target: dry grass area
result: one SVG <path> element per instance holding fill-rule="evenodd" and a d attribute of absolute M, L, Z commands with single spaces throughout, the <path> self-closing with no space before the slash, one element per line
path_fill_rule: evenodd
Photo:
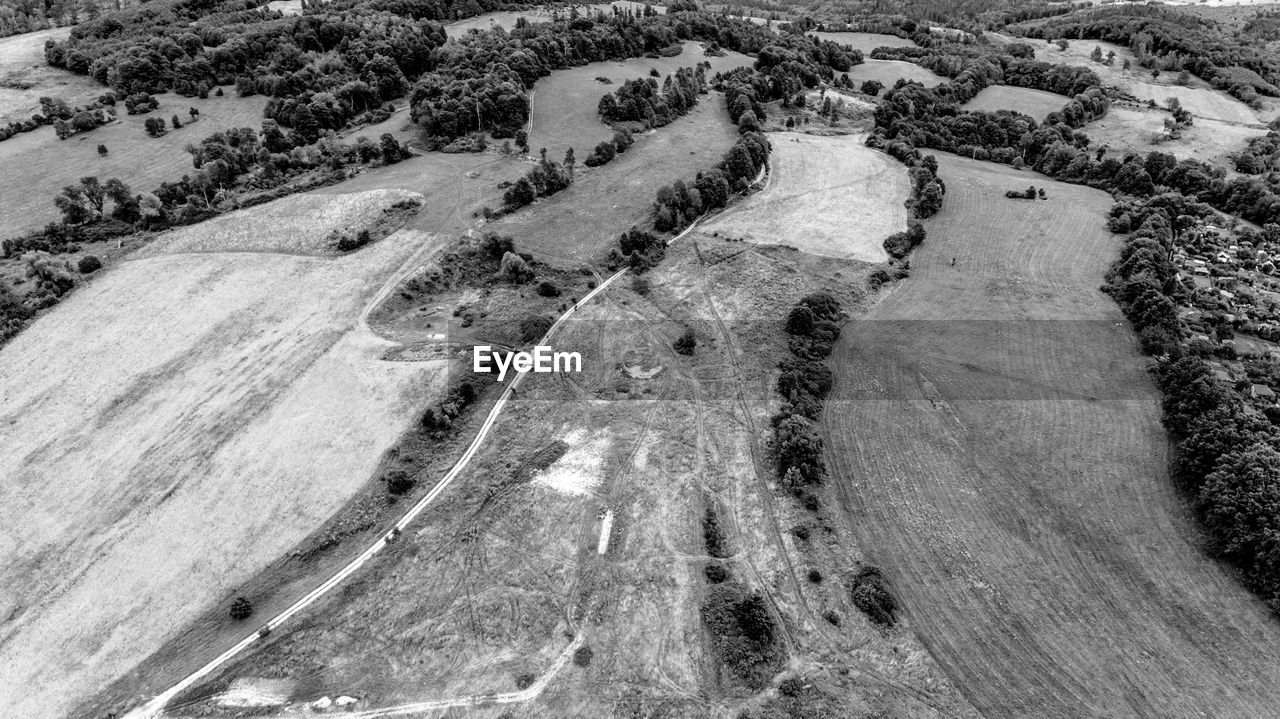
<path fill-rule="evenodd" d="M 1249 139 L 1267 134 L 1265 128 L 1248 126 L 1197 118 L 1192 127 L 1185 129 L 1178 140 L 1168 139 L 1163 130 L 1163 122 L 1170 114 L 1162 110 L 1112 106 L 1105 117 L 1090 123 L 1083 131 L 1091 138 L 1093 147 L 1107 146 L 1109 151 L 1121 154 L 1130 152 L 1145 153 L 1156 151 L 1169 153 L 1180 159 L 1197 159 L 1234 168 L 1230 156 L 1244 149 Z"/>
<path fill-rule="evenodd" d="M 69 35 L 71 27 L 62 27 L 0 38 L 0 124 L 27 119 L 40 111 L 39 97 L 44 96 L 61 97 L 73 105 L 86 103 L 101 95 L 106 89 L 89 78 L 46 65 L 44 57 L 44 45 L 47 40 L 63 40 Z"/>
<path fill-rule="evenodd" d="M 903 61 L 866 59 L 863 63 L 853 66 L 847 74 L 857 87 L 867 80 L 875 80 L 890 88 L 900 79 L 917 82 L 929 87 L 935 86 L 946 82 L 945 78 L 913 63 Z"/>
<path fill-rule="evenodd" d="M 836 390 L 826 412 L 828 461 L 836 470 L 858 537 L 896 585 L 919 637 L 984 717 L 1043 717 L 1267 716 L 1280 700 L 1280 627 L 1271 615 L 1196 545 L 1194 522 L 1165 472 L 1168 457 L 1158 398 L 1127 324 L 1112 301 L 1096 288 L 1120 245 L 1102 226 L 1108 195 L 995 165 L 942 155 L 940 172 L 949 189 L 944 209 L 928 223 L 929 237 L 912 259 L 913 275 L 847 328 L 835 353 Z M 1003 199 L 1003 190 L 1029 184 L 1047 187 L 1047 202 Z"/>
<path fill-rule="evenodd" d="M 723 56 L 707 57 L 698 43 L 686 42 L 682 53 L 676 57 L 646 58 L 593 63 L 580 67 L 555 72 L 537 82 L 534 89 L 533 111 L 529 143 L 532 152 L 536 154 L 540 148 L 547 148 L 549 158 L 559 161 L 570 147 L 574 148 L 576 159 L 580 166 L 595 145 L 612 137 L 613 130 L 601 120 L 597 110 L 600 97 L 615 91 L 624 81 L 650 77 L 650 70 L 655 69 L 664 77 L 683 67 L 692 67 L 701 62 L 710 62 L 712 66 L 707 73 L 708 82 L 717 73 L 753 64 L 753 58 L 727 50 Z M 715 106 L 715 95 L 702 95 L 698 104 Z M 598 82 L 599 77 L 607 78 L 611 83 Z"/>
<path fill-rule="evenodd" d="M 32 132 L 19 134 L 0 143 L 0 165 L 7 167 L 39 167 L 39 173 L 7 173 L 0 181 L 0 230 L 8 236 L 37 228 L 60 217 L 52 199 L 63 187 L 89 175 L 107 178 L 118 177 L 137 192 L 152 191 L 163 181 L 177 181 L 185 174 L 194 173 L 191 157 L 183 148 L 217 131 L 235 127 L 261 127 L 265 97 L 236 98 L 233 92 L 223 97 L 188 98 L 166 93 L 157 96 L 161 107 L 149 115 L 126 115 L 121 104 L 119 121 L 64 140 L 58 140 L 52 127 L 44 127 Z M 143 125 L 152 116 L 164 118 L 167 125 L 172 115 L 177 114 L 186 122 L 190 107 L 198 109 L 200 120 L 156 138 L 148 136 Z M 96 149 L 99 144 L 105 144 L 110 154 L 101 157 Z"/>
<path fill-rule="evenodd" d="M 335 254 L 335 248 L 328 236 L 331 231 L 353 232 L 371 227 L 397 202 L 423 199 L 420 194 L 400 189 L 384 189 L 349 194 L 295 195 L 242 212 L 222 215 L 196 225 L 175 230 L 135 254 L 134 258 L 189 253 L 251 252 L 311 255 Z"/>
<path fill-rule="evenodd" d="M 1068 103 L 1069 98 L 1053 93 L 1034 89 L 1001 85 L 993 85 L 983 89 L 973 98 L 962 106 L 963 110 L 994 112 L 1000 110 L 1013 110 L 1033 118 L 1038 122 L 1042 122 L 1049 113 L 1061 110 Z"/>
<path fill-rule="evenodd" d="M 818 137 L 797 133 L 769 133 L 773 149 L 768 187 L 702 227 L 703 231 L 760 244 L 786 245 L 815 255 L 855 259 L 871 263 L 888 260 L 882 244 L 886 237 L 907 228 L 907 212 L 904 203 L 909 194 L 909 181 L 905 166 L 882 153 L 864 146 L 866 134 Z"/>
<path fill-rule="evenodd" d="M 9 711 L 29 718 L 55 717 L 150 654 L 194 619 L 227 599 L 227 592 L 311 532 L 363 485 L 385 451 L 441 377 L 440 365 L 380 362 L 388 344 L 360 325 L 361 308 L 427 237 L 405 230 L 343 258 L 324 258 L 261 253 L 188 253 L 180 236 L 173 251 L 122 263 L 81 289 L 0 351 L 0 441 L 5 445 L 0 474 L 10 479 L 0 490 L 0 501 L 14 513 L 0 538 L 5 595 L 0 612 L 9 619 L 0 641 L 0 700 Z M 271 204 L 228 217 L 203 230 L 234 238 L 271 225 Z M 344 198 L 317 194 L 289 200 L 293 210 L 309 202 L 318 217 Z"/>
<path fill-rule="evenodd" d="M 855 32 L 811 32 L 807 34 L 822 40 L 829 41 L 848 46 L 861 51 L 867 58 L 877 47 L 914 47 L 915 43 L 911 40 L 892 35 L 875 33 Z"/>
<path fill-rule="evenodd" d="M 542 693 L 509 709 L 526 717 L 732 716 L 758 700 L 717 665 L 698 610 L 707 589 L 701 521 L 707 501 L 720 506 L 732 555 L 726 562 L 741 581 L 766 595 L 791 661 L 787 670 L 831 691 L 845 716 L 977 717 L 907 629 L 877 630 L 852 606 L 842 578 L 863 558 L 847 528 L 804 511 L 775 487 L 765 449 L 775 364 L 782 350 L 781 315 L 796 298 L 821 286 L 840 286 L 847 296 L 859 281 L 859 265 L 737 244 L 694 232 L 649 277 L 651 290 L 642 297 L 624 283 L 611 288 L 566 327 L 555 346 L 584 353 L 581 374 L 530 376 L 467 471 L 373 568 L 322 601 L 297 623 L 189 697 L 188 712 L 213 711 L 236 681 L 262 677 L 292 680 L 285 717 L 324 696 L 359 696 L 359 710 L 431 701 L 441 716 L 451 701 L 469 716 L 497 717 L 507 705 L 474 706 L 471 697 L 516 691 L 519 677 L 548 679 Z M 591 661 L 551 671 L 571 640 L 593 650 Z M 676 355 L 670 345 L 686 324 L 699 335 L 694 357 Z M 536 458 L 559 441 L 569 449 L 541 473 L 525 471 Z M 608 550 L 597 553 L 605 512 L 613 512 Z M 646 380 L 626 373 L 625 366 L 663 367 Z M 809 568 L 820 568 L 828 580 L 816 584 L 803 578 Z M 800 523 L 813 530 L 805 541 L 787 531 Z M 825 611 L 844 617 L 838 628 L 822 617 Z"/>
<path fill-rule="evenodd" d="M 692 180 L 698 170 L 714 166 L 737 138 L 736 127 L 729 122 L 723 94 L 713 92 L 703 97 L 693 111 L 664 127 L 638 135 L 633 147 L 610 163 L 596 168 L 586 168 L 580 164 L 586 152 L 576 151 L 579 161 L 575 183 L 564 191 L 487 225 L 485 229 L 515 237 L 518 246 L 550 261 L 569 266 L 599 259 L 610 250 L 620 232 L 648 218 L 657 189 L 678 179 Z"/>

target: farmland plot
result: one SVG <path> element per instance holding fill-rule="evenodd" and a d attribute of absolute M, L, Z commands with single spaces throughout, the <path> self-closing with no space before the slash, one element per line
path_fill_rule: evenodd
<path fill-rule="evenodd" d="M 865 56 L 869 57 L 872 51 L 879 47 L 914 47 L 915 43 L 911 40 L 892 35 L 876 33 L 854 32 L 812 32 L 808 34 L 822 40 L 834 42 L 841 45 L 846 45 L 861 51 Z"/>
<path fill-rule="evenodd" d="M 94 99 L 108 89 L 86 77 L 45 64 L 44 47 L 47 40 L 64 40 L 70 33 L 71 27 L 62 27 L 15 35 L 0 39 L 0 124 L 28 119 L 40 111 L 39 97 L 44 96 L 60 97 L 72 105 L 82 104 Z"/>
<path fill-rule="evenodd" d="M 334 206 L 353 202 L 361 213 L 366 198 L 313 194 L 269 204 L 162 238 L 151 256 L 121 263 L 79 290 L 0 351 L 0 499 L 11 513 L 0 534 L 0 614 L 8 619 L 0 638 L 0 701 L 13 716 L 54 719 L 150 654 L 202 613 L 227 600 L 226 592 L 299 541 L 365 483 L 382 453 L 410 421 L 409 416 L 443 377 L 439 365 L 381 362 L 389 343 L 371 334 L 360 322 L 362 309 L 390 274 L 431 237 L 407 229 L 343 258 L 278 254 L 279 249 L 306 252 L 294 237 L 282 248 L 270 236 L 274 209 L 321 217 Z M 225 252 L 213 252 L 208 243 L 220 235 L 232 239 Z"/>
<path fill-rule="evenodd" d="M 865 135 L 818 137 L 797 133 L 769 133 L 772 148 L 768 187 L 704 226 L 702 230 L 761 244 L 784 244 L 816 255 L 856 259 L 872 263 L 888 260 L 882 240 L 907 228 L 907 211 L 904 204 L 909 192 L 909 180 L 904 166 L 880 152 L 865 146 Z"/>
<path fill-rule="evenodd" d="M 1157 397 L 1127 324 L 1110 299 L 1096 289 L 1119 244 L 1102 226 L 1110 198 L 1098 191 L 1056 183 L 1025 172 L 943 155 L 941 174 L 949 189 L 944 210 L 928 224 L 929 237 L 913 258 L 913 276 L 847 329 L 835 353 L 836 389 L 826 412 L 828 455 L 860 539 L 896 583 L 918 634 L 971 702 L 987 717 L 1251 717 L 1271 715 L 1280 698 L 1280 627 L 1261 605 L 1195 545 L 1193 522 L 1165 472 L 1168 457 Z M 1030 184 L 1047 187 L 1047 201 L 1005 200 L 1003 190 Z"/>
<path fill-rule="evenodd" d="M 945 78 L 916 64 L 904 61 L 867 59 L 863 63 L 853 66 L 847 73 L 856 86 L 868 80 L 875 80 L 890 88 L 900 79 L 918 82 L 929 88 L 947 82 Z"/>

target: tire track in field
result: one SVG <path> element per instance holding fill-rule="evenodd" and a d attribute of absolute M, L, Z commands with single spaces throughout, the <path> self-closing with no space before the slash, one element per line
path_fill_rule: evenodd
<path fill-rule="evenodd" d="M 969 701 L 987 717 L 1275 717 L 1280 703 L 1280 627 L 1267 610 L 1196 546 L 1194 523 L 1166 474 L 1167 449 L 1156 392 L 1144 370 L 1135 340 L 1112 301 L 1097 289 L 1120 244 L 1102 225 L 1111 201 L 1105 194 L 987 163 L 942 155 L 942 174 L 949 190 L 943 212 L 928 224 L 929 237 L 912 259 L 913 274 L 845 330 L 833 358 L 838 383 L 823 418 L 828 460 L 851 515 L 851 526 L 896 587 L 913 628 Z M 1005 200 L 1002 192 L 1031 184 L 1048 188 L 1048 201 Z"/>

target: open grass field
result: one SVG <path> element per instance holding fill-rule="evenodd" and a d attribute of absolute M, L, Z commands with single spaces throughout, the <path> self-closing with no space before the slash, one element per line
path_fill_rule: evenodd
<path fill-rule="evenodd" d="M 1244 149 L 1249 139 L 1267 134 L 1265 128 L 1197 118 L 1192 126 L 1183 131 L 1180 139 L 1168 140 L 1163 130 L 1163 122 L 1170 114 L 1160 110 L 1112 106 L 1104 117 L 1088 124 L 1084 131 L 1091 139 L 1094 147 L 1106 146 L 1110 151 L 1118 153 L 1159 151 L 1169 153 L 1180 159 L 1195 158 L 1233 168 L 1230 156 Z"/>
<path fill-rule="evenodd" d="M 786 245 L 814 255 L 855 259 L 875 264 L 889 259 L 881 244 L 886 237 L 907 228 L 907 212 L 904 203 L 909 194 L 909 180 L 904 166 L 886 155 L 864 145 L 866 134 L 818 137 L 795 133 L 771 133 L 771 172 L 768 187 L 703 226 L 703 231 L 760 244 Z"/>
<path fill-rule="evenodd" d="M 45 65 L 44 48 L 46 40 L 63 40 L 69 35 L 71 27 L 62 27 L 0 38 L 0 124 L 27 119 L 40 111 L 39 97 L 44 96 L 60 97 L 73 105 L 91 101 L 107 89 L 86 77 Z"/>
<path fill-rule="evenodd" d="M 610 163 L 593 169 L 581 165 L 587 153 L 579 148 L 577 178 L 568 189 L 487 225 L 486 229 L 514 237 L 518 246 L 548 261 L 568 266 L 599 259 L 613 246 L 619 233 L 649 216 L 658 188 L 679 179 L 692 180 L 697 171 L 715 165 L 738 137 L 735 125 L 730 124 L 723 95 L 713 92 L 702 97 L 695 109 L 667 126 L 641 134 L 629 150 Z M 549 156 L 560 158 L 564 152 L 549 151 Z"/>
<path fill-rule="evenodd" d="M 1096 288 L 1120 245 L 1102 226 L 1111 198 L 1095 190 L 1057 183 L 1030 173 L 950 156 L 939 157 L 948 192 L 943 210 L 927 224 L 930 236 L 912 258 L 913 275 L 847 327 L 835 352 L 836 387 L 825 414 L 828 458 L 861 543 L 896 585 L 916 632 L 965 695 L 985 717 L 1252 717 L 1272 715 L 1280 699 L 1280 624 L 1195 543 L 1195 524 L 1165 472 L 1168 457 L 1158 398 L 1127 324 L 1111 300 Z M 1047 187 L 1048 201 L 1007 200 L 1002 191 L 1031 184 Z"/>
<path fill-rule="evenodd" d="M 947 81 L 945 78 L 913 63 L 903 61 L 866 59 L 863 63 L 853 66 L 847 73 L 851 80 L 855 82 L 855 87 L 868 80 L 877 80 L 887 87 L 891 87 L 901 78 L 921 83 L 927 87 L 932 87 Z"/>
<path fill-rule="evenodd" d="M 7 477 L 0 498 L 12 513 L 0 536 L 3 631 L 0 635 L 0 701 L 14 716 L 54 719 L 147 656 L 205 611 L 228 600 L 226 592 L 311 532 L 365 483 L 378 460 L 443 376 L 439 363 L 387 363 L 379 359 L 390 344 L 361 325 L 362 309 L 393 272 L 432 238 L 422 231 L 404 230 L 344 258 L 273 253 L 273 249 L 303 250 L 292 237 L 279 247 L 269 231 L 277 216 L 342 215 L 334 206 L 368 204 L 359 196 L 311 193 L 254 208 L 159 240 L 147 257 L 121 263 L 79 290 L 0 351 L 0 475 Z M 224 253 L 212 245 L 221 236 L 229 240 Z"/>
<path fill-rule="evenodd" d="M 232 93 L 222 97 L 188 98 L 166 93 L 157 96 L 160 108 L 149 115 L 129 115 L 119 106 L 120 120 L 60 141 L 51 126 L 16 135 L 0 143 L 0 165 L 12 168 L 39 168 L 39 172 L 7 173 L 0 179 L 0 232 L 7 236 L 34 229 L 60 217 L 52 199 L 64 186 L 90 175 L 104 179 L 118 177 L 137 192 L 152 191 L 163 181 L 177 181 L 185 174 L 194 173 L 191 157 L 183 148 L 217 131 L 235 127 L 260 127 L 266 99 L 259 96 L 239 98 Z M 171 116 L 177 113 L 186 124 L 190 107 L 198 109 L 200 119 L 157 138 L 147 136 L 143 124 L 150 116 L 164 118 L 168 126 Z M 106 156 L 99 156 L 97 144 L 105 144 L 109 152 Z"/>
<path fill-rule="evenodd" d="M 711 68 L 707 73 L 708 81 L 717 73 L 752 64 L 755 60 L 745 55 L 728 51 L 720 57 L 706 57 L 698 42 L 685 42 L 680 56 L 658 58 L 639 58 L 618 62 L 600 62 L 555 72 L 537 82 L 534 89 L 532 118 L 529 145 L 534 153 L 545 146 L 551 159 L 561 160 L 568 148 L 573 147 L 580 166 L 595 145 L 612 137 L 612 129 L 602 122 L 597 110 L 599 101 L 603 95 L 614 92 L 625 81 L 650 77 L 650 69 L 655 69 L 664 77 L 683 67 L 692 67 L 701 62 L 711 62 Z M 714 96 L 702 95 L 699 104 L 714 103 Z M 608 78 L 609 83 L 599 82 L 598 77 Z"/>
<path fill-rule="evenodd" d="M 1013 110 L 1033 118 L 1041 123 L 1048 114 L 1062 109 L 1070 99 L 1054 93 L 1034 89 L 1001 85 L 993 85 L 983 89 L 972 99 L 961 107 L 965 110 L 993 112 L 1000 110 Z"/>
<path fill-rule="evenodd" d="M 888 34 L 856 32 L 811 32 L 807 34 L 823 40 L 830 41 L 859 50 L 868 57 L 873 50 L 879 47 L 912 47 L 916 44 L 911 40 Z"/>

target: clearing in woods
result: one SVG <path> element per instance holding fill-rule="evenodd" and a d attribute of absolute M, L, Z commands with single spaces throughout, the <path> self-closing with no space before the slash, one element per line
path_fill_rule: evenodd
<path fill-rule="evenodd" d="M 918 82 L 928 87 L 936 86 L 948 80 L 914 63 L 904 61 L 867 59 L 863 63 L 853 66 L 847 73 L 856 88 L 869 79 L 881 82 L 886 87 L 891 87 L 900 79 Z"/>
<path fill-rule="evenodd" d="M 651 68 L 660 72 L 659 83 L 682 67 L 692 67 L 702 62 L 709 62 L 712 66 L 706 73 L 708 84 L 716 74 L 752 64 L 755 60 L 742 54 L 726 50 L 722 56 L 707 57 L 698 42 L 684 42 L 682 54 L 673 57 L 639 58 L 622 61 L 605 61 L 553 72 L 547 77 L 538 80 L 534 88 L 533 112 L 528 142 L 532 153 L 536 155 L 542 147 L 548 149 L 548 159 L 559 161 L 572 146 L 579 167 L 597 144 L 612 138 L 613 130 L 601 120 L 597 109 L 602 95 L 614 93 L 627 80 L 649 79 Z M 714 95 L 699 96 L 700 105 L 713 100 Z M 609 83 L 601 82 L 596 78 L 607 78 Z"/>
<path fill-rule="evenodd" d="M 961 106 L 963 110 L 993 112 L 1000 110 L 1013 110 L 1033 118 L 1038 122 L 1043 122 L 1047 114 L 1060 110 L 1069 102 L 1069 98 L 1053 93 L 1035 89 L 1001 85 L 993 85 L 983 89 L 968 102 Z"/>
<path fill-rule="evenodd" d="M 492 12 L 457 21 L 444 25 L 445 32 L 451 38 L 459 38 L 472 31 L 486 31 L 500 27 L 509 31 L 514 28 L 518 19 L 524 18 L 531 24 L 550 22 L 557 16 L 566 20 L 571 14 L 568 8 L 557 8 L 553 11 L 544 6 L 538 5 L 525 10 Z M 643 10 L 645 3 L 628 0 L 617 0 L 611 3 L 601 3 L 581 5 L 577 6 L 578 12 L 584 16 L 589 16 L 597 11 L 608 14 L 613 12 L 613 8 L 638 12 Z M 660 5 L 651 5 L 652 9 L 659 14 L 665 14 L 666 8 Z"/>
<path fill-rule="evenodd" d="M 379 460 L 444 376 L 439 363 L 395 363 L 380 361 L 390 342 L 373 335 L 361 322 L 361 310 L 394 271 L 435 236 L 407 228 L 347 256 L 320 256 L 296 237 L 278 237 L 268 231 L 279 216 L 327 218 L 340 225 L 377 217 L 385 206 L 414 193 L 385 191 L 375 196 L 319 193 L 292 197 L 165 235 L 141 258 L 122 262 L 87 284 L 0 350 L 0 459 L 0 503 L 10 512 L 0 535 L 0 615 L 7 619 L 0 641 L 0 704 L 10 716 L 55 719 L 159 648 L 262 566 L 293 547 L 365 484 Z M 309 227 L 321 238 L 328 230 L 317 221 Z M 221 237 L 229 241 L 223 253 L 213 244 Z"/>
<path fill-rule="evenodd" d="M 788 245 L 814 255 L 855 259 L 875 264 L 888 259 L 882 240 L 907 228 L 907 212 L 904 203 L 909 193 L 909 180 L 905 167 L 885 154 L 865 146 L 865 134 L 823 137 L 789 133 L 771 133 L 770 177 L 768 187 L 703 226 L 701 230 L 760 244 Z"/>
<path fill-rule="evenodd" d="M 987 717 L 1254 717 L 1274 715 L 1280 696 L 1280 628 L 1262 605 L 1195 544 L 1195 524 L 1166 473 L 1167 450 L 1158 397 L 1125 319 L 1097 285 L 1120 245 L 1102 224 L 1112 199 L 1104 193 L 993 164 L 939 155 L 948 195 L 942 212 L 927 223 L 929 237 L 912 259 L 913 274 L 867 313 L 847 326 L 835 353 L 836 387 L 825 414 L 828 458 L 862 543 L 896 584 L 917 633 L 974 706 Z M 1032 185 L 1047 187 L 1047 201 L 1006 200 L 1004 190 Z"/>
<path fill-rule="evenodd" d="M 86 176 L 121 179 L 136 192 L 153 192 L 163 181 L 176 181 L 195 172 L 191 156 L 183 147 L 196 143 L 215 132 L 237 127 L 261 128 L 266 97 L 237 98 L 233 92 L 223 97 L 191 98 L 165 93 L 156 96 L 160 108 L 146 115 L 127 115 L 122 103 L 115 106 L 120 120 L 59 141 L 51 126 L 20 134 L 0 142 L 0 167 L 40 167 L 37 173 L 10 173 L 0 178 L 0 223 L 10 236 L 34 229 L 60 217 L 53 200 L 62 188 Z M 147 118 L 164 118 L 167 127 L 175 113 L 184 125 L 159 137 L 150 137 L 143 128 Z M 188 124 L 189 108 L 198 109 L 199 120 Z M 108 148 L 108 155 L 100 156 L 96 147 L 102 143 Z M 109 88 L 99 87 L 99 93 Z"/>
<path fill-rule="evenodd" d="M 916 45 L 912 40 L 886 34 L 857 32 L 812 32 L 808 34 L 821 40 L 829 41 L 848 46 L 861 51 L 865 57 L 869 57 L 872 51 L 879 47 L 912 47 Z"/>

